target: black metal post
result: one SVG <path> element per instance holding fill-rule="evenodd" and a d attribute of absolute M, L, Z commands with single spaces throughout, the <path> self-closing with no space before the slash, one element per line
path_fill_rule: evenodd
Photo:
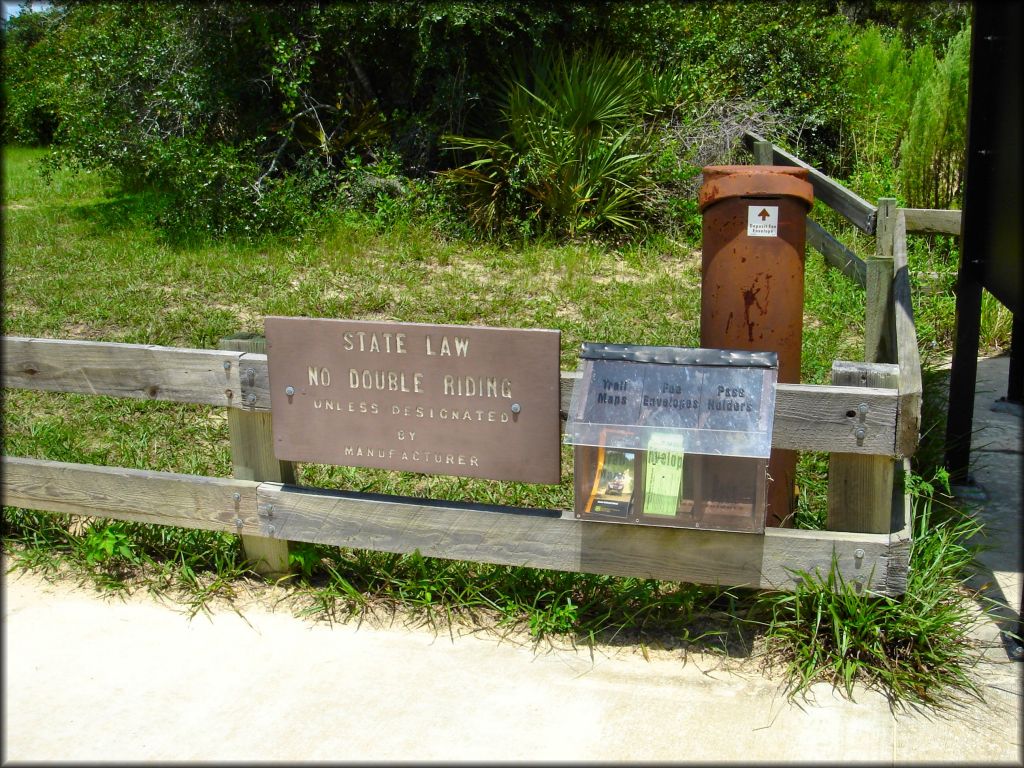
<path fill-rule="evenodd" d="M 982 282 L 985 262 L 990 246 L 993 158 L 991 116 L 986 112 L 996 97 L 988 67 L 993 63 L 992 46 L 985 38 L 995 18 L 989 18 L 984 6 L 975 4 L 973 14 L 967 135 L 968 149 L 965 166 L 964 203 L 961 222 L 960 261 L 956 286 L 956 315 L 955 338 L 951 366 L 945 442 L 945 465 L 953 484 L 969 483 L 969 467 L 981 313 Z"/>
<path fill-rule="evenodd" d="M 970 482 L 968 473 L 977 371 L 977 357 L 979 344 L 982 286 L 973 269 L 964 263 L 959 273 L 956 290 L 956 331 L 951 366 L 945 442 L 945 464 L 953 484 L 964 484 Z"/>

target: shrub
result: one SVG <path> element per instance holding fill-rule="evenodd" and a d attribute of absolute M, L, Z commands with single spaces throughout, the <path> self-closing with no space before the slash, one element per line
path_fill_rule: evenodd
<path fill-rule="evenodd" d="M 648 98 L 641 68 L 634 62 L 596 49 L 575 54 L 545 53 L 528 68 L 522 65 L 508 75 L 499 107 L 504 134 L 496 139 L 447 136 L 451 146 L 474 154 L 476 159 L 447 173 L 448 178 L 462 186 L 470 215 L 482 230 L 496 233 L 512 222 L 546 232 L 571 235 L 600 228 L 639 229 L 645 192 L 652 184 L 646 174 L 651 137 L 642 119 Z"/>
<path fill-rule="evenodd" d="M 913 94 L 920 84 L 909 77 L 908 53 L 897 35 L 886 35 L 879 27 L 872 25 L 863 30 L 857 37 L 849 56 L 849 81 L 851 100 L 850 134 L 853 145 L 853 159 L 855 166 L 870 166 L 893 157 L 906 126 Z"/>
<path fill-rule="evenodd" d="M 684 69 L 687 82 L 686 94 L 690 102 L 702 102 L 709 97 L 755 101 L 768 107 L 773 113 L 787 116 L 795 125 L 794 145 L 801 157 L 831 174 L 839 170 L 849 161 L 842 139 L 848 104 L 845 55 L 850 45 L 849 25 L 833 4 L 822 2 L 782 3 L 778 4 L 702 2 L 679 4 L 671 30 L 678 41 L 673 65 Z"/>
<path fill-rule="evenodd" d="M 907 128 L 900 145 L 900 174 L 903 192 L 910 207 L 949 208 L 960 201 L 966 155 L 966 133 L 970 51 L 970 30 L 966 28 L 951 39 L 943 58 L 935 67 L 916 92 Z"/>
<path fill-rule="evenodd" d="M 227 235 L 257 236 L 272 231 L 296 231 L 312 223 L 319 213 L 330 209 L 335 197 L 338 176 L 320 166 L 315 156 L 300 158 L 293 172 L 279 176 L 268 175 L 249 145 L 235 147 L 224 144 L 207 146 L 190 139 L 174 139 L 154 148 L 146 173 L 145 186 L 155 191 L 160 203 L 155 223 L 174 239 L 190 239 L 194 237 L 221 237 Z"/>
<path fill-rule="evenodd" d="M 224 2 L 201 7 L 178 3 L 72 3 L 59 6 L 43 38 L 49 53 L 32 61 L 52 64 L 57 101 L 48 101 L 37 76 L 11 95 L 18 115 L 47 114 L 32 104 L 54 105 L 55 164 L 105 170 L 126 189 L 158 188 L 172 206 L 160 220 L 172 228 L 194 216 L 204 231 L 221 233 L 273 229 L 319 214 L 354 156 L 367 166 L 376 165 L 379 147 L 401 151 L 403 171 L 422 175 L 436 167 L 434 144 L 440 131 L 461 128 L 487 77 L 491 61 L 507 59 L 509 50 L 531 48 L 537 41 L 561 39 L 574 28 L 585 30 L 600 15 L 582 8 L 557 9 L 457 2 L 319 3 L 308 0 L 273 8 L 246 2 Z"/>
<path fill-rule="evenodd" d="M 902 152 L 911 158 L 904 186 L 947 198 L 956 184 L 951 148 L 956 132 L 934 130 L 957 116 L 929 117 L 922 105 L 911 127 L 909 104 L 935 66 L 931 47 L 923 45 L 907 58 L 918 39 L 944 48 L 952 22 L 966 18 L 966 5 L 926 3 L 926 18 L 913 20 L 912 3 L 839 4 L 826 0 L 779 4 L 699 2 L 591 3 L 466 3 L 461 0 L 325 3 L 303 0 L 278 7 L 232 0 L 201 6 L 152 0 L 138 3 L 65 2 L 42 14 L 26 13 L 4 24 L 4 139 L 41 144 L 53 137 L 62 163 L 106 171 L 127 189 L 156 188 L 178 207 L 161 218 L 169 225 L 202 214 L 204 232 L 244 232 L 289 226 L 330 209 L 336 193 L 360 195 L 355 186 L 342 190 L 354 158 L 365 168 L 387 165 L 382 151 L 398 153 L 401 176 L 424 179 L 433 171 L 460 166 L 452 175 L 483 229 L 507 228 L 530 232 L 643 231 L 645 221 L 660 227 L 681 204 L 674 196 L 693 180 L 696 149 L 687 136 L 719 119 L 701 112 L 714 104 L 758 104 L 766 114 L 786 117 L 788 146 L 831 175 L 895 157 L 905 132 Z M 594 71 L 599 56 L 562 56 L 510 74 L 495 66 L 526 52 L 576 49 L 585 43 L 620 53 L 620 72 L 607 61 Z M 567 115 L 601 105 L 621 114 L 606 114 L 609 131 L 592 135 Z M 871 26 L 858 38 L 847 17 L 886 24 L 891 34 Z M 439 136 L 456 134 L 460 152 L 438 154 Z M 943 76 L 960 77 L 952 55 Z M 510 111 L 521 112 L 528 124 L 512 125 Z M 398 205 L 386 195 L 380 205 Z"/>
<path fill-rule="evenodd" d="M 51 142 L 58 125 L 59 99 L 53 29 L 58 20 L 54 12 L 41 13 L 23 12 L 3 22 L 3 101 L 0 108 L 4 144 L 45 145 Z"/>

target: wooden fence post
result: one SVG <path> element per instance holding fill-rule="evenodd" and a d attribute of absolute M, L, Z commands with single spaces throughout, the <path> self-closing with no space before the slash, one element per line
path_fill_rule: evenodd
<path fill-rule="evenodd" d="M 895 477 L 895 466 L 893 457 L 833 452 L 830 456 L 828 479 L 828 509 L 827 530 L 863 533 L 891 533 L 893 484 Z M 876 364 L 833 361 L 831 379 L 833 385 L 897 389 L 899 378 L 899 366 L 894 364 Z M 867 414 L 857 413 L 855 425 Z M 855 426 L 853 430 L 862 429 L 867 427 Z"/>
<path fill-rule="evenodd" d="M 772 146 L 771 142 L 763 140 L 757 140 L 753 142 L 753 149 L 754 163 L 758 165 L 773 165 L 773 159 Z"/>
<path fill-rule="evenodd" d="M 896 361 L 895 351 L 893 300 L 893 238 L 897 211 L 895 198 L 881 198 L 878 203 L 876 233 L 876 253 L 866 259 L 865 363 L 891 363 Z"/>
<path fill-rule="evenodd" d="M 270 413 L 228 408 L 228 415 L 233 471 L 234 477 L 238 479 L 295 484 L 294 463 L 276 459 L 274 455 Z M 241 538 L 247 559 L 254 561 L 256 571 L 262 575 L 273 577 L 283 575 L 290 571 L 288 542 L 284 540 L 242 534 Z M 219 349 L 262 354 L 266 352 L 266 339 L 252 334 L 242 334 L 220 340 Z M 245 379 L 244 361 L 239 374 Z"/>
<path fill-rule="evenodd" d="M 893 297 L 894 267 L 893 253 L 897 210 L 895 198 L 881 198 L 878 203 L 876 229 L 876 251 L 866 262 L 865 364 L 833 362 L 831 383 L 837 385 L 894 388 L 899 387 L 899 366 L 891 364 L 897 362 Z M 883 533 L 891 533 L 893 484 L 895 479 L 895 464 L 892 456 L 874 456 L 834 453 L 830 456 L 828 491 L 828 529 L 837 531 Z"/>

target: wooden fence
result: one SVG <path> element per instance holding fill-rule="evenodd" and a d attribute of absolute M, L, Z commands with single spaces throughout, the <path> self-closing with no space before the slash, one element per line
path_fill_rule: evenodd
<path fill-rule="evenodd" d="M 228 409 L 235 478 L 220 478 L 3 456 L 3 504 L 15 507 L 230 532 L 242 535 L 247 551 L 268 573 L 286 570 L 288 540 L 492 563 L 720 585 L 789 589 L 798 582 L 797 570 L 828 572 L 834 560 L 843 579 L 878 594 L 898 595 L 905 591 L 910 541 L 910 501 L 900 482 L 919 440 L 921 379 L 906 259 L 906 231 L 951 231 L 956 212 L 897 209 L 890 199 L 873 206 L 811 168 L 815 196 L 877 239 L 876 253 L 864 261 L 809 219 L 808 242 L 866 291 L 866 362 L 835 362 L 831 385 L 778 384 L 772 447 L 830 452 L 828 527 L 824 532 L 770 527 L 763 535 L 578 521 L 571 510 L 527 509 L 309 488 L 294 485 L 294 467 L 272 457 L 267 359 L 258 340 L 228 340 L 217 350 L 13 337 L 2 338 L 3 387 L 203 404 Z M 754 135 L 747 136 L 758 162 L 808 166 Z M 566 413 L 575 373 L 562 372 L 562 412 Z"/>

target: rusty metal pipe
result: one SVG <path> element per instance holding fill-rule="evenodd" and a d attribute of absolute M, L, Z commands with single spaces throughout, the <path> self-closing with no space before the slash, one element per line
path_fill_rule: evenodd
<path fill-rule="evenodd" d="M 779 359 L 779 383 L 799 383 L 800 373 L 804 287 L 804 268 L 806 217 L 813 202 L 813 191 L 805 169 L 792 166 L 711 166 L 703 168 L 704 180 L 697 199 L 702 213 L 702 291 L 700 343 L 704 347 L 777 352 Z M 766 524 L 770 526 L 791 525 L 797 452 L 773 450 L 769 461 Z"/>

